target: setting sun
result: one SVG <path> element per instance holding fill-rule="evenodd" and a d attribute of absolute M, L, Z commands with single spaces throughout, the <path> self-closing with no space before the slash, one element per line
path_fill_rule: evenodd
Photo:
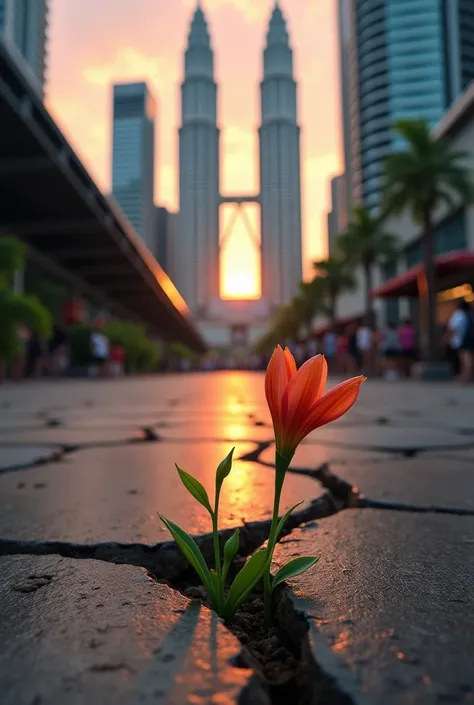
<path fill-rule="evenodd" d="M 259 206 L 255 203 L 236 204 L 228 203 L 221 206 L 220 211 L 221 252 L 220 265 L 220 292 L 222 299 L 259 299 L 261 295 L 260 266 Z"/>

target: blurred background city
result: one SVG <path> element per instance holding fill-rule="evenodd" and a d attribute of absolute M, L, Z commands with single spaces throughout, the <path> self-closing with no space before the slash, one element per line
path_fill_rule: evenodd
<path fill-rule="evenodd" d="M 470 0 L 138 0 L 0 0 L 0 271 L 0 376 L 109 375 L 170 369 L 263 367 L 275 343 L 288 343 L 300 361 L 324 351 L 335 374 L 360 370 L 394 379 L 411 375 L 445 377 L 459 372 L 464 382 L 471 378 L 474 332 L 470 306 L 474 276 L 474 5 Z"/>

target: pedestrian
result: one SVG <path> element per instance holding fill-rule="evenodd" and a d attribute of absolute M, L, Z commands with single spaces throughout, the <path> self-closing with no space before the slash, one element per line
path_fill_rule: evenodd
<path fill-rule="evenodd" d="M 332 328 L 329 328 L 324 335 L 322 345 L 323 349 L 323 353 L 326 358 L 328 364 L 329 372 L 334 372 L 334 367 L 335 359 L 337 348 L 337 336 L 335 332 Z"/>
<path fill-rule="evenodd" d="M 460 380 L 464 381 L 466 370 L 462 369 L 461 350 L 469 324 L 470 304 L 461 298 L 456 304 L 456 308 L 451 315 L 448 322 L 444 340 L 447 347 L 448 358 L 452 365 L 454 374 L 460 376 Z M 468 360 L 466 355 L 465 361 Z"/>
<path fill-rule="evenodd" d="M 336 350 L 336 366 L 338 374 L 344 375 L 348 371 L 349 359 L 349 343 L 347 331 L 345 329 L 341 329 L 337 337 Z"/>
<path fill-rule="evenodd" d="M 357 329 L 356 338 L 357 349 L 361 357 L 361 368 L 364 374 L 370 374 L 373 370 L 373 331 L 366 320 L 364 320 Z"/>
<path fill-rule="evenodd" d="M 460 349 L 460 356 L 461 368 L 460 381 L 465 384 L 471 381 L 473 369 L 474 349 L 474 313 L 472 307 L 466 302 L 467 305 L 466 312 L 468 320 L 462 343 Z"/>
<path fill-rule="evenodd" d="M 400 353 L 400 362 L 402 370 L 406 377 L 410 377 L 411 373 L 411 367 L 415 359 L 415 351 L 416 331 L 411 319 L 405 319 L 398 329 L 398 333 Z"/>
<path fill-rule="evenodd" d="M 349 367 L 348 372 L 355 375 L 360 372 L 361 366 L 361 355 L 358 349 L 357 344 L 357 324 L 352 324 L 348 330 L 348 351 Z"/>
<path fill-rule="evenodd" d="M 110 372 L 113 377 L 122 377 L 124 373 L 125 351 L 124 347 L 117 343 L 111 344 L 110 353 Z"/>
<path fill-rule="evenodd" d="M 101 377 L 106 377 L 108 373 L 108 369 L 109 351 L 110 347 L 109 340 L 106 335 L 102 331 L 100 326 L 96 325 L 91 335 L 90 341 L 92 356 L 97 368 L 98 375 Z"/>
<path fill-rule="evenodd" d="M 383 355 L 384 367 L 384 378 L 389 381 L 394 381 L 399 379 L 399 370 L 400 348 L 399 337 L 396 325 L 392 322 L 390 322 L 382 333 L 380 344 L 380 349 Z"/>
<path fill-rule="evenodd" d="M 30 336 L 27 345 L 26 375 L 29 377 L 39 378 L 44 371 L 46 346 L 44 341 L 37 332 L 33 332 Z"/>
<path fill-rule="evenodd" d="M 67 337 L 64 331 L 58 324 L 54 324 L 53 329 L 53 334 L 48 344 L 49 352 L 49 373 L 53 376 L 60 376 L 62 373 L 65 366 Z"/>

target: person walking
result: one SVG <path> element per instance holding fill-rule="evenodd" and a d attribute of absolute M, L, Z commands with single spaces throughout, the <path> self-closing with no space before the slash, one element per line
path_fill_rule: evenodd
<path fill-rule="evenodd" d="M 462 366 L 462 362 L 461 349 L 467 333 L 469 324 L 469 314 L 471 311 L 469 303 L 463 299 L 457 302 L 456 310 L 451 314 L 448 322 L 446 332 L 444 337 L 444 341 L 447 346 L 448 358 L 451 363 L 455 375 L 459 375 L 460 381 L 468 381 L 465 379 L 468 371 L 466 365 Z M 469 354 L 464 357 L 464 362 L 469 363 Z"/>
<path fill-rule="evenodd" d="M 57 377 L 61 375 L 64 369 L 65 364 L 67 337 L 63 329 L 58 324 L 54 324 L 53 329 L 53 334 L 48 344 L 49 358 L 49 372 L 52 376 Z"/>
<path fill-rule="evenodd" d="M 361 355 L 358 349 L 357 344 L 357 324 L 353 324 L 349 327 L 348 334 L 348 359 L 350 360 L 350 364 L 347 372 L 350 374 L 355 375 L 359 373 L 361 368 Z"/>
<path fill-rule="evenodd" d="M 384 362 L 384 378 L 388 381 L 394 381 L 399 379 L 399 368 L 400 348 L 399 337 L 396 325 L 393 323 L 388 323 L 387 327 L 382 333 L 380 344 L 380 349 L 382 353 Z"/>
<path fill-rule="evenodd" d="M 357 349 L 361 357 L 361 369 L 364 374 L 370 374 L 373 370 L 373 331 L 366 320 L 358 328 L 356 334 L 356 341 Z"/>
<path fill-rule="evenodd" d="M 410 319 L 405 319 L 398 329 L 401 368 L 406 377 L 411 377 L 411 367 L 415 359 L 415 351 L 416 333 L 414 325 Z"/>
<path fill-rule="evenodd" d="M 464 333 L 459 350 L 460 360 L 460 380 L 464 385 L 471 381 L 473 370 L 474 348 L 474 313 L 472 308 L 468 302 L 464 301 L 465 306 L 463 308 L 467 318 L 467 321 Z"/>
<path fill-rule="evenodd" d="M 101 330 L 99 326 L 96 326 L 91 335 L 90 343 L 93 359 L 97 367 L 98 376 L 105 377 L 108 375 L 108 365 L 110 345 L 107 337 Z"/>
<path fill-rule="evenodd" d="M 334 372 L 334 367 L 335 359 L 337 348 L 337 336 L 333 329 L 329 328 L 324 335 L 322 344 L 323 352 L 328 364 L 328 369 L 330 373 Z"/>

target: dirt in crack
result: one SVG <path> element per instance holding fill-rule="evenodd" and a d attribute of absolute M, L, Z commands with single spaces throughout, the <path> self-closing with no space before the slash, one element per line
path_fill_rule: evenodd
<path fill-rule="evenodd" d="M 261 701 L 267 703 L 269 698 L 271 705 L 317 705 L 351 705 L 352 701 L 345 693 L 341 692 L 333 679 L 319 668 L 314 661 L 308 638 L 309 626 L 305 616 L 296 610 L 290 597 L 290 588 L 284 584 L 275 590 L 274 613 L 274 624 L 268 628 L 265 624 L 263 594 L 257 587 L 253 597 L 246 601 L 237 612 L 232 620 L 225 625 L 242 645 L 242 650 L 234 666 L 252 669 L 259 680 L 264 695 Z M 170 583 L 166 582 L 190 599 L 197 599 L 210 608 L 204 587 L 192 581 Z"/>

